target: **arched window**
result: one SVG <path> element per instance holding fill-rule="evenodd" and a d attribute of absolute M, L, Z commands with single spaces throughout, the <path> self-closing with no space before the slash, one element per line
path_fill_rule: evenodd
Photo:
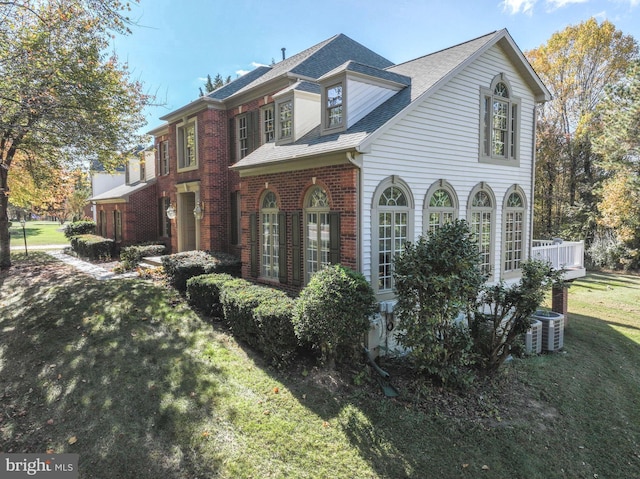
<path fill-rule="evenodd" d="M 279 279 L 279 211 L 276 196 L 272 191 L 267 191 L 263 197 L 261 205 L 261 221 L 262 225 L 261 232 L 261 276 L 272 279 Z"/>
<path fill-rule="evenodd" d="M 394 255 L 402 251 L 406 242 L 411 240 L 413 202 L 408 188 L 403 182 L 388 180 L 380 184 L 374 197 L 373 230 L 373 236 L 372 241 L 374 249 L 373 268 L 373 283 L 379 293 L 391 293 L 394 285 L 392 271 Z"/>
<path fill-rule="evenodd" d="M 514 186 L 507 191 L 503 208 L 503 274 L 509 275 L 509 273 L 519 270 L 524 259 L 525 249 L 525 220 L 526 206 L 524 198 L 524 193 L 518 188 Z"/>
<path fill-rule="evenodd" d="M 495 205 L 494 195 L 486 185 L 482 184 L 473 190 L 470 197 L 469 206 L 468 222 L 472 233 L 477 243 L 481 259 L 481 269 L 485 274 L 492 275 L 494 239 Z"/>
<path fill-rule="evenodd" d="M 481 158 L 486 160 L 495 159 L 505 159 L 518 160 L 518 134 L 520 119 L 520 100 L 514 97 L 509 83 L 504 74 L 500 74 L 495 77 L 489 89 L 482 89 L 481 122 Z"/>
<path fill-rule="evenodd" d="M 423 221 L 423 230 L 427 233 L 431 233 L 444 224 L 450 223 L 458 217 L 458 202 L 455 192 L 451 186 L 442 179 L 430 187 L 426 194 Z"/>
<path fill-rule="evenodd" d="M 305 275 L 306 283 L 308 283 L 314 273 L 330 263 L 330 213 L 328 196 L 326 192 L 323 188 L 316 186 L 308 194 L 305 204 Z"/>

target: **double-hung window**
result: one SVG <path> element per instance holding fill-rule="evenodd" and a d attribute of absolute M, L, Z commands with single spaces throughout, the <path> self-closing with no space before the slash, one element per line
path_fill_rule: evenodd
<path fill-rule="evenodd" d="M 165 175 L 169 174 L 169 144 L 168 140 L 164 140 L 159 143 L 159 147 L 158 151 L 159 159 L 160 174 Z"/>
<path fill-rule="evenodd" d="M 249 150 L 249 143 L 248 145 L 249 137 L 248 119 L 247 115 L 243 115 L 238 117 L 237 126 L 238 124 L 238 144 L 239 154 L 240 158 L 244 158 L 248 154 Z"/>
<path fill-rule="evenodd" d="M 326 128 L 336 128 L 342 126 L 344 118 L 343 115 L 343 87 L 341 83 L 331 86 L 326 89 Z"/>
<path fill-rule="evenodd" d="M 267 143 L 273 141 L 275 138 L 275 128 L 274 109 L 273 105 L 263 108 L 262 113 L 262 125 L 263 143 Z"/>
<path fill-rule="evenodd" d="M 518 135 L 520 115 L 520 100 L 514 97 L 506 79 L 502 74 L 497 76 L 494 80 L 490 89 L 482 89 L 481 120 L 481 149 L 480 156 L 482 161 L 518 160 Z"/>
<path fill-rule="evenodd" d="M 197 147 L 197 140 L 196 123 L 195 119 L 190 119 L 180 124 L 177 128 L 177 145 L 178 169 L 193 169 L 198 166 Z"/>
<path fill-rule="evenodd" d="M 282 140 L 291 138 L 293 134 L 293 100 L 288 100 L 278 104 L 278 139 Z"/>

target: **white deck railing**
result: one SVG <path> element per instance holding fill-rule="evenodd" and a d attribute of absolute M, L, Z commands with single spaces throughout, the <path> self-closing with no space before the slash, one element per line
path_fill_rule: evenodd
<path fill-rule="evenodd" d="M 550 262 L 554 269 L 559 269 L 563 268 L 567 270 L 568 279 L 584 276 L 586 273 L 584 266 L 584 241 L 574 242 L 562 242 L 550 240 L 533 240 L 532 257 L 538 259 Z"/>

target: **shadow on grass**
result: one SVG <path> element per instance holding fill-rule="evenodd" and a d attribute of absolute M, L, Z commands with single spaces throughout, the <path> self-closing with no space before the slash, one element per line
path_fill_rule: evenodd
<path fill-rule="evenodd" d="M 0 276 L 0 329 L 2 336 L 0 363 L 0 393 L 2 409 L 0 448 L 3 452 L 43 452 L 47 451 L 79 453 L 82 477 L 138 478 L 155 477 L 196 477 L 204 471 L 216 472 L 216 461 L 210 461 L 204 469 L 198 456 L 198 444 L 178 445 L 174 439 L 186 429 L 199 427 L 203 418 L 216 416 L 216 400 L 220 395 L 217 381 L 224 379 L 210 357 L 193 357 L 184 354 L 185 349 L 198 337 L 193 335 L 202 324 L 170 291 L 142 281 L 99 282 L 71 271 L 66 266 L 48 261 L 36 253 L 27 261 L 15 262 L 13 268 Z"/>

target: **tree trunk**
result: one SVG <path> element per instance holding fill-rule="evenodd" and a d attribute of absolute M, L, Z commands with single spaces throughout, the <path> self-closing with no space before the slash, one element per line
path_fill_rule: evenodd
<path fill-rule="evenodd" d="M 8 197 L 5 193 L 7 190 L 7 170 L 6 170 L 0 166 L 0 270 L 7 269 L 11 266 L 10 247 L 9 223 L 8 214 Z"/>

